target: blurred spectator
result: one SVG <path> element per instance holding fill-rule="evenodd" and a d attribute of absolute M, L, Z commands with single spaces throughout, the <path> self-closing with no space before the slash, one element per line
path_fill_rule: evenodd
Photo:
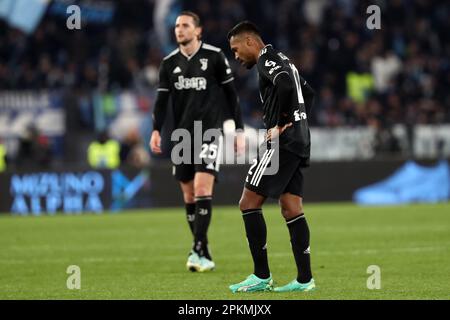
<path fill-rule="evenodd" d="M 363 73 L 349 72 L 346 77 L 347 91 L 348 96 L 356 103 L 362 103 L 366 102 L 374 86 L 374 80 L 372 75 L 368 73 Z"/>
<path fill-rule="evenodd" d="M 5 146 L 3 143 L 2 139 L 0 137 L 0 173 L 6 170 L 7 160 L 7 151 Z"/>
<path fill-rule="evenodd" d="M 393 89 L 393 80 L 396 76 L 401 70 L 402 65 L 400 59 L 391 51 L 386 51 L 384 55 L 373 57 L 371 65 L 375 88 L 379 93 L 384 93 L 389 89 Z"/>
<path fill-rule="evenodd" d="M 18 153 L 16 157 L 16 164 L 20 167 L 46 167 L 50 165 L 52 156 L 51 151 L 49 139 L 38 130 L 34 125 L 30 125 L 19 140 L 19 148 Z"/>
<path fill-rule="evenodd" d="M 91 167 L 96 168 L 111 169 L 115 169 L 119 167 L 120 163 L 120 146 L 118 142 L 110 138 L 109 137 L 106 131 L 101 131 L 98 135 L 97 139 L 89 144 L 87 153 L 88 161 Z"/>
<path fill-rule="evenodd" d="M 382 127 L 379 121 L 374 118 L 371 125 L 375 127 L 376 133 L 375 137 L 374 146 L 375 156 L 379 157 L 388 156 L 396 156 L 400 155 L 401 150 L 400 145 L 398 140 L 395 136 L 392 131 L 392 127 Z"/>

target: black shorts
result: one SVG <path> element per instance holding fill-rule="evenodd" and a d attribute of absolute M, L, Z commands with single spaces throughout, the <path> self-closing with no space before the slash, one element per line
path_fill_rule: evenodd
<path fill-rule="evenodd" d="M 281 149 L 269 149 L 255 159 L 247 174 L 245 185 L 246 188 L 263 196 L 278 199 L 282 193 L 289 193 L 303 197 L 303 187 L 304 179 L 301 171 L 304 161 L 298 156 L 288 151 Z"/>
<path fill-rule="evenodd" d="M 223 137 L 221 136 L 218 141 L 208 142 L 203 142 L 200 151 L 196 153 L 194 152 L 194 148 L 191 149 L 191 158 L 188 163 L 174 164 L 172 168 L 175 179 L 182 182 L 187 182 L 193 180 L 196 173 L 199 172 L 204 172 L 212 174 L 215 178 L 217 180 L 220 167 L 220 161 L 222 157 Z"/>

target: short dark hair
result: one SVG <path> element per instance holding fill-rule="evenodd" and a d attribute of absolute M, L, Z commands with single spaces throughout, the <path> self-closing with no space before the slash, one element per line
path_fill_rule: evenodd
<path fill-rule="evenodd" d="M 200 27 L 201 25 L 200 17 L 195 13 L 191 11 L 185 10 L 178 14 L 178 16 L 183 16 L 181 15 L 189 16 L 193 18 L 195 27 Z"/>
<path fill-rule="evenodd" d="M 253 23 L 249 21 L 242 21 L 236 25 L 228 32 L 227 37 L 228 41 L 232 37 L 245 32 L 252 33 L 258 36 L 262 36 L 257 26 Z"/>

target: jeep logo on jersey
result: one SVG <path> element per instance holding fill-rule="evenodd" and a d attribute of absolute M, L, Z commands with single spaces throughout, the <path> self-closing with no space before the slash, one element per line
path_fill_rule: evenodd
<path fill-rule="evenodd" d="M 204 58 L 203 58 L 199 60 L 201 64 L 201 70 L 205 71 L 207 69 L 208 65 L 208 59 Z"/>
<path fill-rule="evenodd" d="M 204 77 L 200 77 L 184 78 L 183 76 L 179 76 L 178 78 L 178 82 L 175 82 L 174 85 L 177 90 L 190 89 L 202 90 L 206 90 L 207 81 Z"/>

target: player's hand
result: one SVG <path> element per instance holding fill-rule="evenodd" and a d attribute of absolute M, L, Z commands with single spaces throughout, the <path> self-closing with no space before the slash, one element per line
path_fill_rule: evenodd
<path fill-rule="evenodd" d="M 152 152 L 156 154 L 160 154 L 162 153 L 161 146 L 161 137 L 159 131 L 155 130 L 152 133 L 150 141 L 150 147 Z"/>
<path fill-rule="evenodd" d="M 269 129 L 266 134 L 266 141 L 270 141 L 271 140 L 276 139 L 288 128 L 292 126 L 292 122 L 290 122 L 281 127 L 282 126 L 276 126 L 272 128 Z"/>
<path fill-rule="evenodd" d="M 235 152 L 237 156 L 239 156 L 245 153 L 245 136 L 244 132 L 237 132 L 237 134 L 235 140 Z"/>

